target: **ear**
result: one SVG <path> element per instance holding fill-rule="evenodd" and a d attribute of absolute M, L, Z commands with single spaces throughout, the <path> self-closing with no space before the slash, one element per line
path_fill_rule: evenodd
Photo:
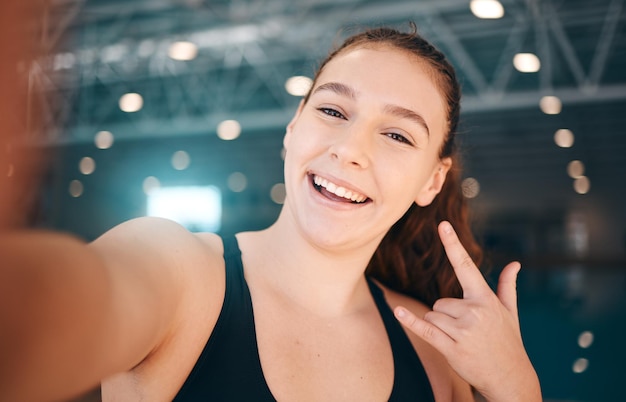
<path fill-rule="evenodd" d="M 418 205 L 423 207 L 430 204 L 441 190 L 444 184 L 448 172 L 452 166 L 452 160 L 449 156 L 439 161 L 434 168 L 428 181 L 418 195 L 415 201 Z"/>
<path fill-rule="evenodd" d="M 291 120 L 288 124 L 286 128 L 286 132 L 284 137 L 283 140 L 283 146 L 286 150 L 288 147 L 287 145 L 293 129 L 304 107 L 305 103 L 303 98 L 300 102 L 298 107 L 294 115 Z"/>

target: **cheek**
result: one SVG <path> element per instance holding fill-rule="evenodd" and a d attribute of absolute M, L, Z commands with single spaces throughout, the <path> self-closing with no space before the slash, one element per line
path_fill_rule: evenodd
<path fill-rule="evenodd" d="M 399 157 L 394 160 L 390 160 L 383 165 L 379 179 L 388 190 L 398 201 L 410 204 L 414 201 L 421 190 L 428 183 L 429 173 L 431 170 L 430 164 L 418 161 L 401 162 Z"/>
<path fill-rule="evenodd" d="M 302 131 L 296 130 L 290 133 L 290 136 L 285 148 L 285 154 L 284 167 L 286 176 L 291 173 L 294 174 L 304 168 L 312 158 L 316 156 L 316 143 L 313 137 Z"/>
<path fill-rule="evenodd" d="M 309 130 L 296 130 L 292 132 L 287 153 L 291 153 L 296 158 L 303 158 L 317 154 L 324 148 L 323 142 L 319 135 L 315 135 L 315 130 L 313 128 Z"/>

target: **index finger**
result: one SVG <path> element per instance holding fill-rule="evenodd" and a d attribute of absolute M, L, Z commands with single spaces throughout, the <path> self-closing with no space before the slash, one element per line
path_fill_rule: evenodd
<path fill-rule="evenodd" d="M 492 291 L 476 265 L 461 243 L 452 226 L 449 222 L 444 221 L 439 224 L 439 234 L 449 260 L 451 263 L 455 273 L 463 290 L 463 298 L 469 298 L 480 296 Z"/>

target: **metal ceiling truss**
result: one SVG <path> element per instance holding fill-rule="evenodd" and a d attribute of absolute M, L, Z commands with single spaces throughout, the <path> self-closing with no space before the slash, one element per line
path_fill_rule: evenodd
<path fill-rule="evenodd" d="M 161 0 L 117 2 L 75 0 L 54 2 L 55 9 L 43 23 L 42 47 L 56 51 L 30 66 L 29 77 L 50 96 L 44 96 L 44 139 L 49 142 L 89 142 L 99 130 L 113 131 L 119 139 L 161 136 L 206 134 L 213 132 L 220 121 L 226 118 L 237 118 L 245 129 L 283 129 L 298 101 L 283 90 L 285 80 L 293 74 L 311 74 L 315 65 L 337 36 L 336 32 L 345 25 L 403 24 L 408 20 L 416 21 L 421 32 L 444 50 L 457 68 L 466 92 L 462 109 L 467 113 L 535 107 L 544 94 L 558 95 L 563 103 L 600 102 L 626 99 L 626 77 L 608 82 L 602 81 L 612 61 L 611 53 L 624 22 L 623 0 L 606 0 L 576 8 L 560 1 L 503 1 L 508 14 L 502 22 L 485 22 L 470 15 L 467 0 L 396 1 L 319 1 L 289 2 L 282 0 L 220 2 L 197 0 Z M 542 60 L 542 68 L 533 87 L 517 87 L 512 83 L 516 72 L 511 62 L 513 55 L 527 47 L 534 35 L 534 50 Z M 174 61 L 167 56 L 168 45 L 180 39 L 191 40 L 199 46 L 199 57 L 191 62 Z M 144 96 L 144 110 L 134 114 L 122 113 L 118 107 L 118 99 L 124 92 L 138 92 Z M 599 30 L 594 49 L 583 49 L 569 33 L 573 29 Z M 555 64 L 564 61 L 573 79 L 565 86 L 555 83 Z M 493 60 L 479 60 L 475 53 L 485 47 L 484 43 L 499 43 L 499 49 L 492 49 Z M 622 37 L 620 44 L 623 59 L 624 41 Z M 60 38 L 70 38 L 65 46 Z M 583 62 L 580 57 L 592 57 Z"/>

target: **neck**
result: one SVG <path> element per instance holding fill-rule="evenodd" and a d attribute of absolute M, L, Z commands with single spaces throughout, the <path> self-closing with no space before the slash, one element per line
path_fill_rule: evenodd
<path fill-rule="evenodd" d="M 360 308 L 369 299 L 369 291 L 364 276 L 364 271 L 379 242 L 373 241 L 355 245 L 321 245 L 312 241 L 292 225 L 279 218 L 275 224 L 266 230 L 243 235 L 243 240 L 247 237 L 255 239 L 247 243 L 250 247 L 250 257 L 256 259 L 245 264 L 250 267 L 254 266 L 263 267 L 262 272 L 251 272 L 256 278 L 262 278 L 261 281 L 290 302 L 321 316 L 332 316 L 350 313 Z M 260 257 L 263 263 L 259 263 L 256 257 Z"/>

